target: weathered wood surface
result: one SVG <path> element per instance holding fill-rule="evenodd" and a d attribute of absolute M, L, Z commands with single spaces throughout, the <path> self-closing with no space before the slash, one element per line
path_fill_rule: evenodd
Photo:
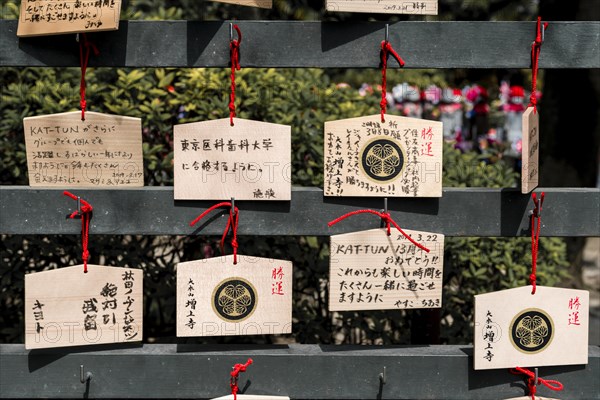
<path fill-rule="evenodd" d="M 112 30 L 118 30 L 121 10 L 121 0 L 117 0 L 101 2 L 75 2 L 56 0 L 21 0 L 20 7 L 18 36 L 38 36 L 85 32 Z"/>
<path fill-rule="evenodd" d="M 0 348 L 0 397 L 5 398 L 200 398 L 218 397 L 230 393 L 229 374 L 233 365 L 252 358 L 254 362 L 240 378 L 239 389 L 248 394 L 284 395 L 294 399 L 417 399 L 474 400 L 512 398 L 525 395 L 527 390 L 522 377 L 512 375 L 506 370 L 473 371 L 472 346 L 406 346 L 254 345 L 146 344 L 138 347 L 108 346 L 100 350 L 89 348 L 54 349 L 26 351 L 23 345 L 2 344 Z M 588 365 L 581 365 L 539 368 L 540 377 L 560 380 L 566 388 L 558 396 L 541 385 L 537 395 L 574 400 L 599 399 L 600 384 L 596 374 L 600 369 L 600 348 L 590 345 Z M 87 384 L 80 383 L 80 364 L 93 376 Z M 380 384 L 379 375 L 386 366 L 386 384 Z"/>
<path fill-rule="evenodd" d="M 369 13 L 404 14 L 423 15 L 438 15 L 438 0 L 405 1 L 399 0 L 326 0 L 326 10 L 329 12 L 346 12 Z"/>
<path fill-rule="evenodd" d="M 530 213 L 534 206 L 530 196 L 521 194 L 519 189 L 445 188 L 441 198 L 416 198 L 388 199 L 388 206 L 394 220 L 403 228 L 441 233 L 447 236 L 480 236 L 505 237 L 530 235 Z M 190 227 L 188 223 L 217 202 L 213 201 L 174 201 L 172 187 L 142 187 L 144 188 L 109 190 L 91 189 L 74 190 L 74 194 L 91 203 L 94 208 L 94 215 L 91 221 L 90 234 L 144 234 L 155 235 L 188 234 L 221 235 L 228 216 L 228 210 L 217 212 L 201 226 Z M 235 205 L 240 208 L 239 235 L 321 235 L 325 236 L 379 227 L 379 221 L 371 215 L 354 216 L 328 229 L 326 223 L 348 212 L 364 208 L 383 209 L 383 199 L 365 198 L 324 198 L 322 189 L 309 187 L 293 187 L 291 202 L 238 201 Z M 32 188 L 25 186 L 0 186 L 0 234 L 80 234 L 80 225 L 64 218 L 73 211 L 73 202 L 64 197 L 61 190 Z M 546 197 L 542 214 L 541 236 L 600 236 L 600 188 L 538 188 L 536 192 L 545 191 Z"/>
<path fill-rule="evenodd" d="M 140 187 L 144 185 L 144 179 L 142 136 L 142 123 L 140 118 L 93 112 L 87 111 L 84 122 L 79 111 L 25 117 L 23 121 L 30 186 L 67 188 L 82 187 L 108 188 L 123 187 Z"/>
<path fill-rule="evenodd" d="M 521 179 L 521 192 L 524 194 L 529 193 L 535 189 L 539 183 L 539 177 L 540 173 L 539 168 L 540 142 L 539 117 L 539 113 L 534 111 L 534 107 L 528 107 L 523 114 L 522 119 L 522 156 Z"/>
<path fill-rule="evenodd" d="M 244 35 L 241 45 L 241 67 L 310 67 L 333 68 L 378 68 L 380 43 L 385 37 L 385 22 L 343 22 L 236 21 Z M 397 22 L 389 24 L 389 40 L 406 62 L 406 68 L 529 68 L 531 44 L 535 36 L 535 22 L 466 22 Z M 122 21 L 118 31 L 95 33 L 87 37 L 99 47 L 100 56 L 90 58 L 89 66 L 128 67 L 227 67 L 229 62 L 229 21 Z M 539 68 L 600 68 L 600 22 L 551 22 L 539 61 Z M 17 20 L 2 20 L 0 24 L 0 66 L 79 66 L 79 50 L 74 35 L 54 36 L 51 41 L 46 38 L 17 38 Z M 397 67 L 396 62 L 390 62 L 390 67 Z"/>

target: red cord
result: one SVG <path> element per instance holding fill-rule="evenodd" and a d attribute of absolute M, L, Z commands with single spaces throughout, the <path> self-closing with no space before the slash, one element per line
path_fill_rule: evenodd
<path fill-rule="evenodd" d="M 535 382 L 535 373 L 529 370 L 524 368 L 517 367 L 508 371 L 515 375 L 525 375 L 527 378 L 527 383 L 529 391 L 529 395 L 531 396 L 532 400 L 535 400 L 535 395 L 537 391 L 537 385 L 542 384 L 550 389 L 554 391 L 559 391 L 563 390 L 564 386 L 558 381 L 554 380 L 548 380 L 541 378 L 537 377 L 537 382 Z"/>
<path fill-rule="evenodd" d="M 87 273 L 87 263 L 89 256 L 88 246 L 89 236 L 89 227 L 92 214 L 93 208 L 88 202 L 80 198 L 78 199 L 81 203 L 81 209 L 75 211 L 70 214 L 69 218 L 73 219 L 79 216 L 82 221 L 82 257 L 84 265 L 84 273 Z M 64 191 L 63 194 L 77 201 L 78 197 L 67 191 Z"/>
<path fill-rule="evenodd" d="M 361 210 L 358 210 L 347 213 L 328 223 L 329 228 L 330 227 L 347 218 L 354 215 L 365 213 L 370 213 L 378 216 L 386 223 L 387 229 L 387 236 L 391 235 L 390 225 L 392 225 L 407 239 L 416 246 L 421 249 L 428 253 L 431 251 L 425 247 L 414 240 L 401 229 L 398 225 L 391 217 L 390 213 L 380 212 L 369 209 L 365 209 Z"/>
<path fill-rule="evenodd" d="M 531 56 L 532 70 L 532 90 L 530 95 L 530 99 L 529 106 L 534 108 L 534 113 L 537 112 L 537 96 L 536 98 L 537 85 L 538 65 L 541 48 L 543 42 L 542 39 L 542 27 L 541 18 L 539 15 L 537 19 L 536 30 L 536 36 L 535 40 L 532 44 Z M 543 22 L 543 29 L 545 30 L 549 24 L 547 22 Z"/>
<path fill-rule="evenodd" d="M 85 76 L 88 64 L 90 54 L 90 50 L 93 51 L 96 56 L 100 53 L 96 46 L 92 42 L 88 41 L 85 33 L 81 33 L 81 40 L 79 41 L 80 47 L 80 66 L 81 70 L 80 93 L 80 99 L 81 117 L 82 121 L 85 121 L 86 100 L 85 101 L 86 93 L 86 85 Z"/>
<path fill-rule="evenodd" d="M 543 191 L 538 202 L 537 195 L 534 193 L 532 193 L 532 198 L 534 203 L 534 207 L 533 214 L 531 218 L 531 228 L 532 250 L 532 272 L 530 276 L 530 283 L 532 286 L 532 295 L 536 293 L 536 277 L 537 259 L 541 226 L 541 212 L 545 194 Z"/>
<path fill-rule="evenodd" d="M 218 208 L 223 207 L 229 207 L 230 213 L 226 226 L 221 239 L 220 247 L 222 252 L 224 252 L 224 243 L 225 239 L 231 227 L 232 232 L 232 236 L 231 245 L 233 249 L 233 260 L 234 264 L 237 264 L 237 252 L 238 246 L 237 237 L 237 233 L 239 218 L 239 210 L 236 206 L 232 211 L 232 206 L 231 202 L 222 202 L 212 206 L 204 212 L 191 222 L 190 221 L 190 226 L 193 226 L 209 213 Z"/>
<path fill-rule="evenodd" d="M 235 101 L 235 90 L 236 86 L 235 81 L 235 71 L 241 69 L 239 59 L 239 49 L 242 39 L 242 35 L 238 25 L 233 25 L 233 27 L 237 33 L 238 39 L 232 39 L 230 42 L 230 50 L 231 76 L 230 74 L 231 82 L 231 89 L 229 106 L 230 114 L 230 125 L 234 126 L 233 118 L 236 116 Z"/>
<path fill-rule="evenodd" d="M 253 360 L 249 358 L 245 364 L 235 364 L 232 370 L 230 380 L 230 386 L 232 391 L 233 399 L 236 400 L 237 398 L 237 393 L 239 389 L 238 384 L 238 378 L 240 373 L 246 371 L 247 367 L 253 363 Z"/>
<path fill-rule="evenodd" d="M 387 60 L 390 53 L 399 63 L 400 67 L 404 67 L 404 62 L 398 54 L 393 48 L 389 42 L 385 40 L 381 42 L 381 50 L 380 54 L 381 58 L 382 74 L 382 99 L 380 103 L 381 113 L 381 123 L 385 122 L 384 115 L 386 111 L 387 107 L 387 100 L 386 96 L 387 92 L 387 79 L 386 75 L 387 71 Z"/>

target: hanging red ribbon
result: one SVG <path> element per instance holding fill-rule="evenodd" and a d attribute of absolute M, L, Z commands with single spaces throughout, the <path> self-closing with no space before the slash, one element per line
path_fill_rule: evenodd
<path fill-rule="evenodd" d="M 381 218 L 386 225 L 387 229 L 387 235 L 390 236 L 391 234 L 391 224 L 408 240 L 413 244 L 419 248 L 429 253 L 430 250 L 417 242 L 404 232 L 394 220 L 392 219 L 390 214 L 385 212 L 381 212 L 369 209 L 364 209 L 362 210 L 358 210 L 347 213 L 328 223 L 329 228 L 330 227 L 347 218 L 351 216 L 366 213 L 374 214 Z"/>
<path fill-rule="evenodd" d="M 230 380 L 230 385 L 233 397 L 234 400 L 237 400 L 237 393 L 239 389 L 238 382 L 239 374 L 246 371 L 247 367 L 253 363 L 253 360 L 249 358 L 245 364 L 235 364 L 232 370 Z"/>
<path fill-rule="evenodd" d="M 539 242 L 541 226 L 541 212 L 545 194 L 546 193 L 542 192 L 538 201 L 536 193 L 532 193 L 532 197 L 534 204 L 534 208 L 533 213 L 531 217 L 531 229 L 532 251 L 532 272 L 530 276 L 530 283 L 532 286 L 532 294 L 536 294 L 536 277 L 537 259 Z"/>
<path fill-rule="evenodd" d="M 517 367 L 509 370 L 511 374 L 518 375 L 525 375 L 527 380 L 528 390 L 529 388 L 529 394 L 533 400 L 535 400 L 535 395 L 537 391 L 537 385 L 541 384 L 545 386 L 554 391 L 559 391 L 563 390 L 564 386 L 558 381 L 554 380 L 548 380 L 538 377 L 536 381 L 535 373 L 529 370 L 524 368 Z"/>
<path fill-rule="evenodd" d="M 531 51 L 532 77 L 532 89 L 530 97 L 529 107 L 533 107 L 535 112 L 537 112 L 537 96 L 536 98 L 537 85 L 538 65 L 541 48 L 543 41 L 543 36 L 541 18 L 539 15 L 537 19 L 536 30 L 536 36 L 535 40 L 532 44 Z M 544 32 L 548 25 L 548 22 L 544 22 L 543 25 Z"/>
<path fill-rule="evenodd" d="M 204 212 L 191 222 L 190 221 L 190 226 L 193 226 L 208 214 L 214 210 L 221 207 L 228 207 L 230 210 L 230 214 L 224 231 L 221 239 L 220 246 L 222 252 L 224 252 L 224 242 L 227 235 L 230 229 L 232 230 L 232 236 L 231 245 L 233 249 L 233 256 L 234 264 L 237 264 L 237 251 L 238 247 L 237 236 L 237 231 L 239 219 L 239 211 L 237 207 L 233 207 L 231 202 L 222 202 L 212 206 Z"/>
<path fill-rule="evenodd" d="M 235 71 L 241 69 L 239 58 L 239 50 L 242 38 L 241 30 L 239 29 L 238 25 L 233 25 L 233 29 L 235 29 L 237 33 L 238 39 L 230 39 L 230 55 L 231 73 L 230 77 L 231 81 L 231 87 L 229 107 L 230 113 L 230 123 L 232 127 L 234 124 L 233 119 L 236 115 L 235 100 L 235 90 L 236 86 L 235 81 Z"/>
<path fill-rule="evenodd" d="M 90 221 L 92 216 L 93 207 L 86 201 L 78 197 L 67 191 L 64 191 L 63 194 L 77 201 L 81 204 L 80 208 L 70 214 L 69 218 L 74 219 L 78 217 L 81 218 L 82 224 L 82 228 L 81 232 L 82 238 L 82 257 L 84 265 L 84 273 L 87 273 L 87 263 L 89 256 L 88 246 L 89 230 Z"/>
<path fill-rule="evenodd" d="M 387 109 L 387 100 L 386 96 L 387 92 L 387 60 L 390 54 L 396 59 L 400 66 L 400 67 L 404 67 L 404 62 L 397 52 L 394 50 L 389 41 L 385 40 L 381 42 L 381 50 L 380 54 L 381 58 L 382 76 L 382 86 L 381 90 L 382 98 L 380 103 L 381 113 L 381 119 L 382 123 L 385 122 L 384 115 Z"/>
<path fill-rule="evenodd" d="M 80 33 L 81 39 L 79 40 L 80 54 L 81 82 L 80 80 L 80 99 L 81 117 L 82 121 L 85 121 L 86 101 L 86 84 L 85 77 L 89 59 L 90 51 L 93 51 L 94 55 L 98 56 L 99 51 L 95 45 L 92 42 L 88 41 L 87 37 L 85 33 Z"/>

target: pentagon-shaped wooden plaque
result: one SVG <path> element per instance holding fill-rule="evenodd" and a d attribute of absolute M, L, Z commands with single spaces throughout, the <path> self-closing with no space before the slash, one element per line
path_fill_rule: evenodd
<path fill-rule="evenodd" d="M 177 336 L 227 336 L 277 334 L 291 333 L 292 321 L 292 287 L 293 267 L 290 261 L 238 255 L 237 264 L 233 265 L 233 255 L 179 263 L 177 267 Z"/>
<path fill-rule="evenodd" d="M 532 294 L 532 286 L 524 286 L 475 296 L 474 351 L 474 366 L 475 370 L 522 367 L 536 367 L 558 365 L 588 364 L 589 291 L 537 286 L 536 293 Z"/>
<path fill-rule="evenodd" d="M 174 195 L 176 200 L 219 200 L 233 198 L 237 200 L 282 200 L 289 201 L 291 197 L 291 126 L 234 118 L 234 126 L 230 126 L 230 119 L 222 119 L 177 125 L 174 126 Z"/>
<path fill-rule="evenodd" d="M 540 143 L 539 120 L 539 114 L 535 112 L 533 107 L 528 107 L 522 117 L 522 152 L 521 191 L 524 194 L 529 193 L 537 187 L 539 183 L 539 149 Z"/>
<path fill-rule="evenodd" d="M 418 1 L 396 0 L 326 0 L 326 10 L 330 12 L 346 12 L 369 13 L 407 14 L 420 15 L 438 15 L 438 0 L 424 0 Z"/>
<path fill-rule="evenodd" d="M 429 249 L 429 253 L 417 247 L 393 228 L 389 237 L 386 228 L 382 228 L 330 236 L 330 268 L 329 309 L 333 311 L 440 308 L 442 304 L 443 256 L 444 242 L 444 235 L 410 230 L 403 230 L 416 241 Z"/>
<path fill-rule="evenodd" d="M 83 265 L 79 265 L 25 275 L 25 349 L 32 349 L 143 341 L 143 272 L 139 269 L 88 265 L 88 273 L 83 273 Z"/>
<path fill-rule="evenodd" d="M 144 183 L 141 119 L 93 112 L 85 112 L 85 121 L 81 121 L 81 111 L 23 118 L 29 178 L 30 186 L 61 187 L 96 187 L 100 188 L 133 187 L 142 187 Z"/>
<path fill-rule="evenodd" d="M 17 32 L 17 36 L 22 37 L 99 31 L 118 30 L 121 6 L 121 0 L 21 0 L 20 14 Z"/>
<path fill-rule="evenodd" d="M 324 151 L 324 196 L 412 197 L 442 197 L 442 147 L 443 135 L 441 122 L 389 115 L 385 115 L 385 123 L 381 123 L 381 115 L 377 115 L 325 122 Z"/>
<path fill-rule="evenodd" d="M 265 8 L 269 9 L 272 8 L 272 0 L 212 0 L 224 3 L 253 7 L 261 8 Z"/>

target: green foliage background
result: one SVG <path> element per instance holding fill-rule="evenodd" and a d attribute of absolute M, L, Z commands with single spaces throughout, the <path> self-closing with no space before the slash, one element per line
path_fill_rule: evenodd
<path fill-rule="evenodd" d="M 141 117 L 143 122 L 144 154 L 146 185 L 172 185 L 172 124 L 227 117 L 229 71 L 222 69 L 115 69 L 98 68 L 87 70 L 89 110 Z M 293 185 L 322 186 L 323 122 L 378 112 L 378 95 L 361 97 L 355 87 L 339 87 L 326 72 L 315 69 L 243 69 L 238 75 L 238 117 L 292 125 Z M 257 337 L 215 338 L 201 341 L 269 343 L 273 342 L 398 344 L 411 342 L 411 326 L 420 311 L 382 311 L 330 314 L 327 309 L 328 237 L 241 237 L 239 243 L 245 254 L 294 260 L 295 269 L 294 286 L 293 333 L 291 337 L 264 336 Z M 473 295 L 526 284 L 530 266 L 530 240 L 526 238 L 446 238 L 441 339 L 447 343 L 466 343 L 472 340 Z M 180 260 L 191 260 L 219 254 L 216 238 L 180 236 L 163 237 L 115 236 L 91 236 L 90 249 L 92 263 L 143 268 L 145 275 L 145 336 L 147 341 L 175 341 L 175 264 Z M 75 110 L 78 104 L 79 69 L 1 68 L 0 77 L 3 86 L 0 119 L 1 184 L 24 185 L 27 181 L 22 119 L 26 117 Z M 80 251 L 79 236 L 3 236 L 0 247 L 1 269 L 1 287 L 0 342 L 23 342 L 23 278 L 26 273 L 79 263 Z M 515 187 L 517 176 L 501 159 L 492 162 L 475 153 L 462 154 L 448 145 L 444 150 L 444 186 Z M 540 284 L 555 285 L 567 276 L 566 246 L 562 239 L 544 238 L 540 242 L 539 278 Z M 409 79 L 426 83 L 433 79 L 444 85 L 443 76 L 417 71 L 406 71 Z"/>

